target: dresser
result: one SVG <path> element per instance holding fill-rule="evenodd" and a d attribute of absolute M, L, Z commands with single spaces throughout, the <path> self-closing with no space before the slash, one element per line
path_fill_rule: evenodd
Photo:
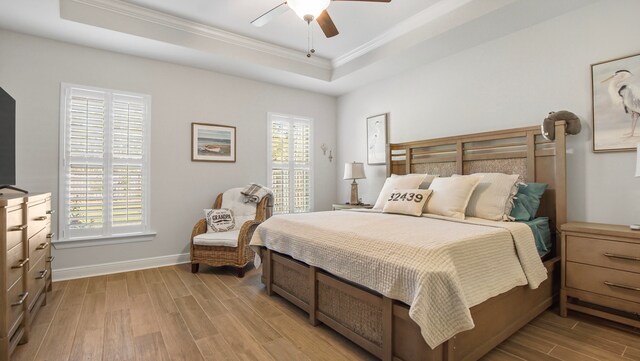
<path fill-rule="evenodd" d="M 561 227 L 562 233 L 562 282 L 560 298 L 560 314 L 565 317 L 568 309 L 574 310 L 640 328 L 640 231 L 631 231 L 628 226 L 575 222 L 565 224 Z"/>
<path fill-rule="evenodd" d="M 41 307 L 46 304 L 46 291 L 51 285 L 51 254 L 50 243 L 52 236 L 51 231 L 51 217 L 52 213 L 50 192 L 37 194 L 8 194 L 0 195 L 0 244 L 2 248 L 0 252 L 0 266 L 2 270 L 0 277 L 0 286 L 4 291 L 0 295 L 0 360 L 7 360 L 17 344 L 28 342 L 31 323 Z"/>

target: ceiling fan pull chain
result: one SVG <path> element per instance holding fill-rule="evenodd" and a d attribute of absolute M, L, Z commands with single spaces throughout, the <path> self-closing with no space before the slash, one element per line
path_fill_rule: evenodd
<path fill-rule="evenodd" d="M 306 55 L 309 59 L 311 56 L 312 47 L 311 36 L 311 28 L 310 23 L 311 22 L 307 21 L 308 25 L 308 50 Z"/>
<path fill-rule="evenodd" d="M 309 24 L 309 30 L 311 41 L 310 52 L 311 54 L 315 53 L 313 38 L 313 32 L 311 27 Z"/>

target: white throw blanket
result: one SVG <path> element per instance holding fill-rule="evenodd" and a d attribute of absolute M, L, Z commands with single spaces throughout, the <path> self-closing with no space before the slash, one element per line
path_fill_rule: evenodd
<path fill-rule="evenodd" d="M 301 214 L 275 216 L 262 223 L 253 234 L 251 246 L 262 246 L 287 255 L 374 290 L 388 297 L 410 305 L 409 316 L 420 326 L 422 335 L 429 346 L 434 348 L 458 333 L 474 327 L 469 308 L 518 286 L 527 284 L 535 289 L 547 278 L 546 271 L 538 255 L 531 229 L 522 223 L 488 221 L 474 218 L 462 220 L 433 216 L 415 217 L 380 213 L 376 211 L 332 211 Z"/>

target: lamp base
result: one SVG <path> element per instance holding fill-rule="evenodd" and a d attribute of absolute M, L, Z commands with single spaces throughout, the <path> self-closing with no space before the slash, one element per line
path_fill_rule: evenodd
<path fill-rule="evenodd" d="M 359 203 L 358 196 L 358 186 L 355 180 L 355 178 L 351 184 L 351 191 L 350 204 L 357 204 Z"/>
<path fill-rule="evenodd" d="M 636 231 L 640 231 L 640 224 L 632 224 L 631 226 L 630 224 L 630 229 Z"/>

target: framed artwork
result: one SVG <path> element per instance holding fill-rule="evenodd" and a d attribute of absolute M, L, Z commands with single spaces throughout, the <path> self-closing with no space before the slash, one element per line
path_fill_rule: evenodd
<path fill-rule="evenodd" d="M 640 126 L 638 122 L 640 115 L 640 54 L 629 56 L 597 63 L 591 65 L 592 85 L 593 123 L 593 152 L 626 151 L 635 150 L 637 145 L 640 141 Z"/>
<path fill-rule="evenodd" d="M 386 146 L 388 142 L 387 123 L 387 113 L 366 118 L 367 120 L 367 164 L 372 165 L 386 164 Z"/>
<path fill-rule="evenodd" d="M 215 124 L 196 123 L 192 123 L 192 139 L 191 143 L 192 151 L 192 161 L 229 162 L 236 162 L 236 128 L 232 126 L 219 125 Z"/>

